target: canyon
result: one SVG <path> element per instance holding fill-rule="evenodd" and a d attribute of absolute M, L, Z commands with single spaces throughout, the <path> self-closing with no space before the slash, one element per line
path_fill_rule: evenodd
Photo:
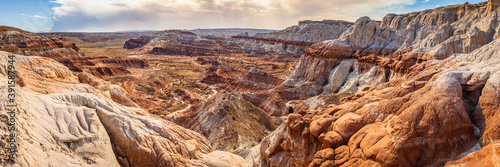
<path fill-rule="evenodd" d="M 169 30 L 139 33 L 101 33 L 91 34 L 69 33 L 49 33 L 37 34 L 10 27 L 0 26 L 0 82 L 7 83 L 11 78 L 8 60 L 15 60 L 16 124 L 17 159 L 9 159 L 9 132 L 7 123 L 0 125 L 0 164 L 4 166 L 250 166 L 299 166 L 318 167 L 343 166 L 500 166 L 500 138 L 499 107 L 500 101 L 500 60 L 497 55 L 500 51 L 499 0 L 490 0 L 481 3 L 452 5 L 406 14 L 387 14 L 380 22 L 363 16 L 354 22 L 334 20 L 304 21 L 280 31 L 245 29 L 197 30 Z M 10 119 L 6 100 L 0 102 L 0 117 L 3 123 Z M 0 99 L 8 99 L 9 85 L 0 84 Z"/>

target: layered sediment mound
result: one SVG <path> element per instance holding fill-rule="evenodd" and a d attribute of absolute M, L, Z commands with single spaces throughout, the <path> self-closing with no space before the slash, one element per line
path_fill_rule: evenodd
<path fill-rule="evenodd" d="M 498 75 L 499 68 L 496 54 L 500 48 L 498 38 L 498 1 L 488 1 L 488 3 L 455 5 L 424 11 L 400 15 L 388 14 L 380 24 L 365 17 L 360 19 L 337 39 L 316 44 L 305 52 L 291 77 L 275 90 L 270 98 L 263 100 L 257 106 L 281 107 L 282 113 L 286 113 L 283 102 L 293 99 L 302 99 L 313 100 L 315 95 L 327 93 L 346 93 L 351 95 L 341 99 L 338 104 L 325 105 L 315 110 L 294 110 L 293 114 L 288 114 L 286 123 L 263 140 L 260 151 L 265 166 L 358 166 L 413 166 L 474 165 L 496 164 L 500 162 L 495 156 L 497 152 L 498 134 L 497 112 L 500 100 L 497 95 Z M 276 101 L 280 105 L 271 105 L 268 101 Z"/>
<path fill-rule="evenodd" d="M 146 60 L 142 59 L 127 58 L 93 57 L 84 57 L 80 58 L 75 58 L 67 60 L 78 69 L 77 72 L 85 72 L 90 73 L 96 76 L 101 78 L 109 76 L 123 75 L 132 73 L 127 68 L 148 68 L 149 66 Z"/>
<path fill-rule="evenodd" d="M 289 27 L 283 30 L 267 33 L 258 33 L 252 36 L 245 34 L 241 34 L 233 37 L 230 41 L 241 46 L 246 50 L 256 52 L 273 52 L 281 54 L 301 54 L 306 49 L 315 43 L 327 40 L 336 39 L 354 23 L 344 21 L 330 20 L 325 20 L 323 21 L 302 21 L 297 25 Z"/>

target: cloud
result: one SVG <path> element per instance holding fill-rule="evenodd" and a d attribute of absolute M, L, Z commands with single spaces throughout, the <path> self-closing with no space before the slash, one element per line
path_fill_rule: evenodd
<path fill-rule="evenodd" d="M 404 11 L 406 5 L 413 5 L 417 0 L 336 0 L 332 1 L 316 0 L 144 0 L 140 1 L 132 0 L 88 0 L 84 1 L 78 0 L 56 0 L 52 2 L 61 6 L 52 8 L 55 22 L 52 31 L 114 31 L 138 29 L 146 30 L 208 28 L 239 27 L 260 28 L 281 29 L 294 24 L 301 20 L 315 20 L 332 19 L 353 21 L 362 16 L 369 16 L 374 19 L 381 19 L 385 14 L 395 10 Z"/>
<path fill-rule="evenodd" d="M 422 3 L 425 3 L 431 1 L 429 0 L 426 0 L 422 1 Z"/>
<path fill-rule="evenodd" d="M 45 17 L 38 15 L 32 15 L 24 14 L 24 13 L 19 15 L 24 16 L 25 16 L 33 18 L 36 18 L 45 19 Z"/>

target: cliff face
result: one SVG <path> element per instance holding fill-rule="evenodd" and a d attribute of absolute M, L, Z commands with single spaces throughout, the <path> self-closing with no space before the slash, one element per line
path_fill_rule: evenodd
<path fill-rule="evenodd" d="M 499 48 L 498 35 L 498 2 L 491 1 L 474 5 L 467 4 L 442 7 L 436 9 L 400 15 L 388 14 L 380 24 L 365 17 L 361 18 L 337 39 L 315 44 L 305 51 L 293 74 L 269 96 L 263 97 L 257 105 L 269 108 L 279 108 L 278 113 L 286 113 L 284 102 L 293 99 L 315 100 L 313 96 L 324 93 L 347 94 L 351 95 L 341 99 L 338 104 L 326 104 L 315 109 L 305 110 L 293 109 L 294 113 L 287 116 L 286 124 L 276 130 L 261 143 L 261 156 L 267 166 L 289 166 L 293 164 L 299 166 L 426 166 L 460 165 L 497 164 L 499 159 L 489 158 L 497 154 L 496 147 L 499 140 L 495 113 L 498 112 L 497 83 L 498 60 L 495 55 Z M 483 147 L 484 150 L 469 154 Z M 447 162 L 462 158 L 454 162 Z"/>
<path fill-rule="evenodd" d="M 353 23 L 344 21 L 328 20 L 322 21 L 302 21 L 297 25 L 289 27 L 283 30 L 267 33 L 258 33 L 252 36 L 248 36 L 248 34 L 242 34 L 237 36 L 233 36 L 229 41 L 241 46 L 247 51 L 262 52 L 275 52 L 281 54 L 300 54 L 314 43 L 338 38 L 342 33 L 350 27 Z"/>

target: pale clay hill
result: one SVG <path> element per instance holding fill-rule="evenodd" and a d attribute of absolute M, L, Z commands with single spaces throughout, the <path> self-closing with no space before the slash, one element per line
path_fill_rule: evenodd
<path fill-rule="evenodd" d="M 17 74 L 16 100 L 18 105 L 17 120 L 19 156 L 15 163 L 2 161 L 4 166 L 255 166 L 308 166 L 312 167 L 345 166 L 500 166 L 500 126 L 499 119 L 500 89 L 500 38 L 499 15 L 500 0 L 491 0 L 486 3 L 455 5 L 401 15 L 389 14 L 380 22 L 364 17 L 337 31 L 338 38 L 316 43 L 304 51 L 294 72 L 286 81 L 272 89 L 240 95 L 236 93 L 222 94 L 202 103 L 208 107 L 197 110 L 184 110 L 166 119 L 147 113 L 128 98 L 127 92 L 121 87 L 85 72 L 77 73 L 57 61 L 44 57 L 15 55 Z M 231 154 L 217 149 L 228 150 L 233 143 L 252 143 L 251 138 L 238 138 L 247 141 L 229 141 L 230 145 L 216 142 L 216 138 L 224 135 L 223 125 L 232 121 L 225 110 L 218 110 L 225 106 L 261 107 L 254 112 L 258 114 L 266 112 L 275 116 L 285 116 L 286 120 L 259 143 L 253 147 L 241 148 Z M 7 83 L 8 52 L 0 52 L 0 82 Z M 146 41 L 135 40 L 140 46 L 148 47 L 149 40 L 158 39 L 153 45 L 172 38 L 160 35 Z M 188 39 L 181 37 L 174 42 L 181 47 L 182 41 L 198 40 L 196 35 L 184 34 Z M 1 84 L 0 89 L 0 99 L 7 99 L 7 85 Z M 0 134 L 5 139 L 8 134 L 6 125 L 1 124 Z M 8 117 L 6 108 L 1 106 L 0 112 L 2 120 Z M 334 102 L 325 102 L 325 96 L 342 97 Z M 2 159 L 6 158 L 5 141 L 0 141 L 3 150 Z M 281 36 L 286 39 L 302 39 L 294 36 L 288 38 L 285 30 Z M 255 39 L 248 38 L 249 43 L 241 46 L 252 45 Z M 258 130 L 275 128 L 258 126 Z M 261 116 L 270 122 L 272 118 Z M 227 69 L 225 73 L 236 72 Z M 179 121 L 184 116 L 189 119 Z M 260 35 L 259 40 L 267 37 Z"/>

